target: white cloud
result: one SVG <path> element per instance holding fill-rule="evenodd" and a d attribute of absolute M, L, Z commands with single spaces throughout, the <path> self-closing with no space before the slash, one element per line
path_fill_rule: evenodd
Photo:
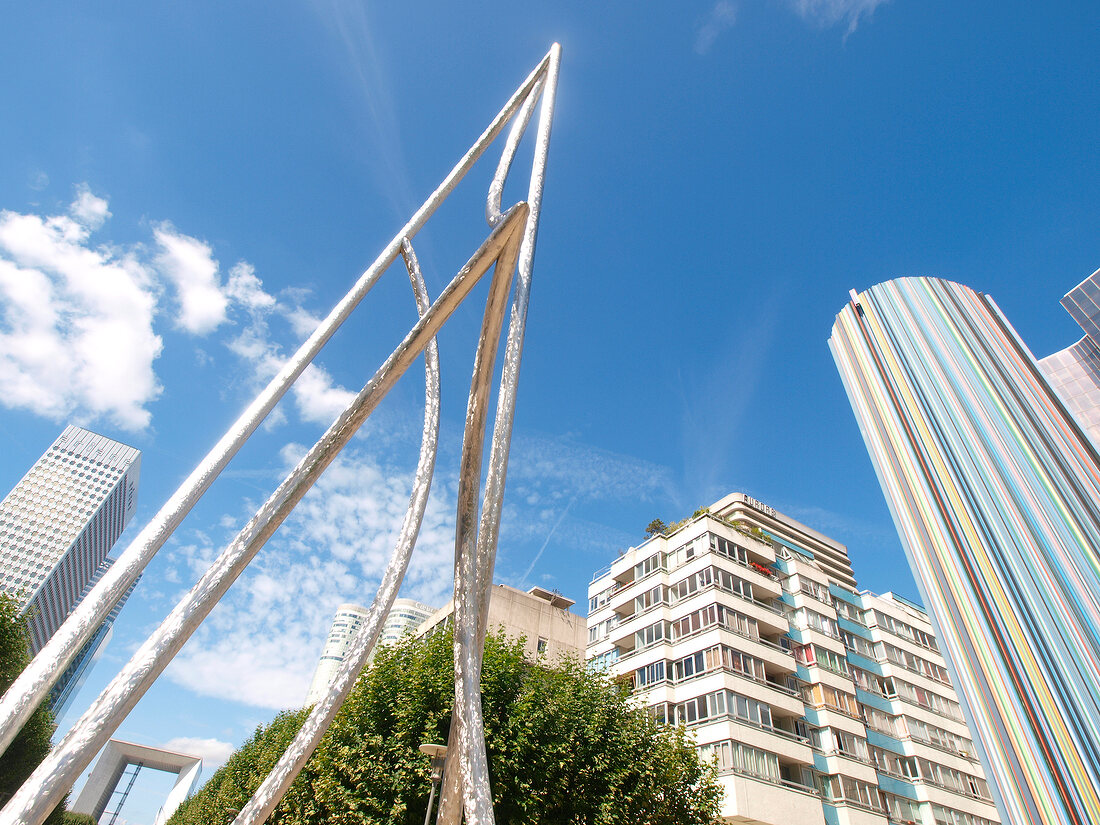
<path fill-rule="evenodd" d="M 175 737 L 159 745 L 163 749 L 203 758 L 203 774 L 209 775 L 226 761 L 236 749 L 231 743 L 212 738 L 182 737 Z"/>
<path fill-rule="evenodd" d="M 273 709 L 301 706 L 336 605 L 345 602 L 370 604 L 394 545 L 411 491 L 411 472 L 392 469 L 357 444 L 341 453 L 167 670 L 170 678 L 197 693 Z M 454 493 L 437 477 L 402 595 L 440 606 L 449 598 L 452 585 L 454 528 Z M 216 549 L 206 544 L 178 550 L 196 570 L 205 568 Z M 288 445 L 281 454 L 287 471 L 305 453 L 302 445 Z"/>
<path fill-rule="evenodd" d="M 294 385 L 294 397 L 299 414 L 303 420 L 318 423 L 327 427 L 351 402 L 356 397 L 355 393 L 334 384 L 330 375 L 321 367 L 311 363 L 303 372 Z"/>
<path fill-rule="evenodd" d="M 279 299 L 265 291 L 251 264 L 239 261 L 230 271 L 224 285 L 211 246 L 163 222 L 154 226 L 155 254 L 139 244 L 128 247 L 95 246 L 90 236 L 112 216 L 107 201 L 80 183 L 67 215 L 47 216 L 0 211 L 0 403 L 58 420 L 88 421 L 102 417 L 131 432 L 147 427 L 151 418 L 147 405 L 161 394 L 153 365 L 163 346 L 154 326 L 168 308 L 159 300 L 169 285 L 174 296 L 175 326 L 192 335 L 207 335 L 227 323 L 246 321 L 236 336 L 220 341 L 243 362 L 251 380 L 245 384 L 257 389 L 278 371 L 287 355 L 272 337 L 268 321 L 274 317 L 289 325 L 293 335 L 303 337 L 315 327 L 318 318 L 300 305 L 307 292 L 292 289 Z M 336 385 L 321 365 L 312 365 L 295 386 L 293 395 L 301 420 L 329 424 L 355 394 Z M 281 409 L 269 420 L 272 427 L 286 417 Z M 209 361 L 209 349 L 199 353 L 200 361 Z"/>
<path fill-rule="evenodd" d="M 209 245 L 192 237 L 178 233 L 170 223 L 164 221 L 155 228 L 154 237 L 160 249 L 155 259 L 156 266 L 164 277 L 174 285 L 179 306 L 179 315 L 175 322 L 182 329 L 196 335 L 208 334 L 226 321 L 229 298 L 222 290 L 218 275 L 218 264 Z"/>
<path fill-rule="evenodd" d="M 43 217 L 0 211 L 0 403 L 58 420 L 74 417 L 105 417 L 124 429 L 137 430 L 147 427 L 151 416 L 144 406 L 159 395 L 160 389 L 152 365 L 163 344 L 152 328 L 156 307 L 156 287 L 147 269 L 131 254 L 89 244 L 90 230 L 110 217 L 106 202 L 82 188 L 70 210 L 81 222 L 66 216 Z"/>
<path fill-rule="evenodd" d="M 92 194 L 87 184 L 82 184 L 77 187 L 77 196 L 70 208 L 70 214 L 77 222 L 93 231 L 99 229 L 111 217 L 107 200 L 96 196 Z"/>
<path fill-rule="evenodd" d="M 789 4 L 803 19 L 821 26 L 831 26 L 843 21 L 847 21 L 848 33 L 855 31 L 861 19 L 870 16 L 879 5 L 883 4 L 887 0 L 786 0 Z"/>
<path fill-rule="evenodd" d="M 737 10 L 734 4 L 728 0 L 718 0 L 697 28 L 694 48 L 697 54 L 704 54 L 708 53 L 720 35 L 735 24 L 737 16 Z"/>
<path fill-rule="evenodd" d="M 228 297 L 238 304 L 253 312 L 269 309 L 276 304 L 275 298 L 263 290 L 262 282 L 255 274 L 254 267 L 245 262 L 238 262 L 231 271 L 225 292 Z"/>

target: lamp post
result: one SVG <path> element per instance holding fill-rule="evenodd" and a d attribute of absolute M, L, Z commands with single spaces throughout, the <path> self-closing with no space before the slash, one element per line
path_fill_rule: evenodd
<path fill-rule="evenodd" d="M 424 821 L 424 825 L 429 825 L 435 796 L 438 785 L 443 775 L 443 771 L 446 759 L 447 745 L 426 743 L 419 746 L 420 751 L 431 758 L 431 789 Z"/>

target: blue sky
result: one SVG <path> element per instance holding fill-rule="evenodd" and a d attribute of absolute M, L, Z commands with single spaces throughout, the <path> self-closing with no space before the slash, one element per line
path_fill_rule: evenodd
<path fill-rule="evenodd" d="M 0 49 L 0 488 L 7 491 L 69 421 L 86 425 L 144 451 L 138 520 L 145 523 L 320 316 L 325 314 L 463 152 L 555 39 L 564 50 L 497 572 L 501 582 L 554 587 L 583 605 L 589 576 L 638 539 L 651 518 L 677 519 L 733 490 L 742 490 L 848 544 L 861 586 L 917 594 L 825 342 L 849 290 L 905 274 L 946 276 L 990 293 L 1039 357 L 1080 336 L 1057 300 L 1100 264 L 1094 233 L 1100 211 L 1094 136 L 1099 100 L 1096 4 L 890 0 L 732 0 L 668 3 L 425 4 L 328 1 L 308 3 L 42 5 L 9 10 Z M 370 599 L 406 505 L 421 430 L 422 372 L 410 373 L 118 732 L 124 739 L 202 748 L 215 760 L 280 708 L 300 703 L 336 604 Z M 381 284 L 321 356 L 305 387 L 289 396 L 157 557 L 120 618 L 112 644 L 76 704 L 85 706 L 384 357 L 416 317 L 404 273 Z M 450 588 L 455 469 L 479 310 L 470 304 L 441 336 L 444 444 L 424 530 L 404 595 L 442 604 Z M 436 294 L 485 235 L 482 201 L 491 169 L 479 169 L 416 243 L 430 288 Z"/>

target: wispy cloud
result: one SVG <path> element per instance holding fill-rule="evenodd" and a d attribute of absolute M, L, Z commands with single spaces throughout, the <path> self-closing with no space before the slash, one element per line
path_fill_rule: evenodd
<path fill-rule="evenodd" d="M 806 21 L 825 27 L 834 25 L 842 22 L 847 24 L 847 33 L 853 33 L 862 19 L 870 16 L 878 6 L 884 4 L 888 0 L 786 0 L 796 13 Z"/>
<path fill-rule="evenodd" d="M 331 29 L 339 43 L 339 63 L 347 74 L 350 84 L 358 93 L 366 108 L 374 150 L 370 153 L 376 174 L 384 184 L 383 188 L 396 213 L 403 219 L 412 212 L 415 203 L 403 151 L 398 119 L 385 69 L 385 61 L 379 58 L 373 27 L 369 18 L 369 4 L 347 0 L 315 0 L 313 5 L 322 21 Z"/>
<path fill-rule="evenodd" d="M 526 585 L 546 553 L 563 547 L 577 553 L 599 556 L 637 541 L 637 536 L 623 531 L 613 524 L 593 519 L 592 512 L 624 502 L 661 502 L 677 496 L 672 472 L 668 467 L 639 458 L 593 447 L 568 436 L 517 433 L 513 440 L 509 463 L 508 487 L 502 523 L 501 546 L 509 548 L 530 547 L 513 560 L 522 572 L 501 570 L 502 577 L 518 586 Z"/>
<path fill-rule="evenodd" d="M 169 678 L 197 693 L 273 709 L 301 706 L 335 607 L 342 602 L 371 603 L 409 501 L 412 473 L 389 465 L 359 442 L 342 452 L 168 669 Z M 442 605 L 451 596 L 454 531 L 454 492 L 446 480 L 437 478 L 402 594 L 430 604 Z M 220 548 L 207 540 L 171 551 L 172 561 L 190 567 L 193 575 L 203 571 Z M 289 469 L 306 449 L 300 445 L 289 445 L 282 453 L 284 469 Z"/>
<path fill-rule="evenodd" d="M 725 31 L 733 27 L 737 18 L 737 7 L 728 0 L 718 0 L 698 25 L 696 31 L 694 49 L 697 54 L 704 55 L 710 51 L 718 37 Z"/>

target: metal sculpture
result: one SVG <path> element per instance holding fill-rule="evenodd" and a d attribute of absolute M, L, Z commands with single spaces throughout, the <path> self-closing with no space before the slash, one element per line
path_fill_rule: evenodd
<path fill-rule="evenodd" d="M 425 352 L 426 394 L 424 432 L 409 508 L 371 610 L 326 695 L 316 704 L 295 740 L 236 818 L 235 825 L 251 825 L 267 818 L 320 740 L 352 686 L 375 643 L 404 576 L 421 523 L 434 469 L 439 421 L 439 368 L 434 336 L 483 275 L 494 269 L 475 357 L 460 463 L 455 548 L 455 703 L 437 822 L 455 825 L 463 818 L 471 825 L 493 823 L 480 701 L 480 672 L 543 187 L 561 49 L 556 43 L 452 171 L 171 497 L 0 699 L 0 749 L 5 749 L 66 666 L 237 451 L 390 265 L 401 255 L 412 283 L 420 318 L 382 366 L 252 518 L 0 812 L 0 825 L 40 825 L 222 596 L 413 361 Z M 490 234 L 434 302 L 430 303 L 411 240 L 507 125 L 511 125 L 485 205 Z M 502 191 L 521 139 L 538 103 L 540 107 L 527 200 L 501 211 Z M 510 290 L 512 301 L 489 458 L 479 520 L 478 497 L 491 381 Z"/>

